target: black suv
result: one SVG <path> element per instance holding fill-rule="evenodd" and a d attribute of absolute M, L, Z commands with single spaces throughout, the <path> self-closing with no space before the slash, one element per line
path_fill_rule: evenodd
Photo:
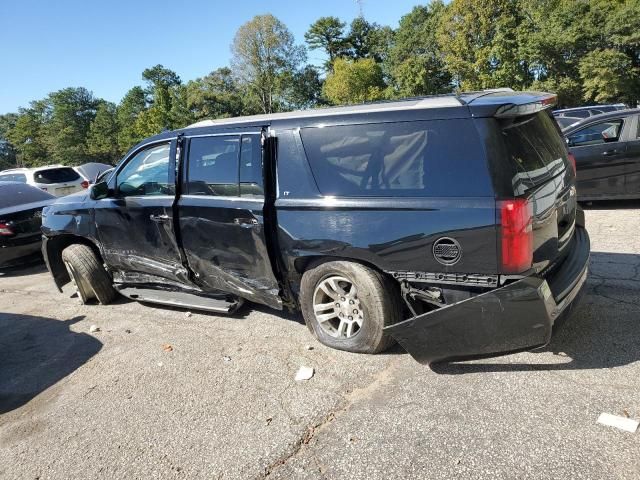
<path fill-rule="evenodd" d="M 541 346 L 549 341 L 554 323 L 569 312 L 587 276 L 589 240 L 576 200 L 575 167 L 569 160 L 566 145 L 548 110 L 555 102 L 554 95 L 533 92 L 489 91 L 204 122 L 147 139 L 129 152 L 106 181 L 93 186 L 88 193 L 64 197 L 43 212 L 44 256 L 58 288 L 72 279 L 82 300 L 109 303 L 117 292 L 136 300 L 230 313 L 245 299 L 277 308 L 300 309 L 310 330 L 324 344 L 349 351 L 373 353 L 383 351 L 396 340 L 419 362 L 497 354 Z"/>

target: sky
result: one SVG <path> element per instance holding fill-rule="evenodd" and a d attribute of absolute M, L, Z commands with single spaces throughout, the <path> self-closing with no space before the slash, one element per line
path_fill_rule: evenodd
<path fill-rule="evenodd" d="M 257 14 L 271 13 L 286 24 L 301 45 L 304 41 L 304 33 L 313 22 L 322 16 L 336 16 L 348 23 L 359 13 L 356 0 L 279 0 L 275 2 L 251 0 L 220 1 L 212 0 L 104 0 L 0 0 L 0 57 L 2 64 L 0 75 L 0 114 L 17 111 L 18 107 L 27 107 L 30 101 L 44 98 L 48 93 L 67 87 L 86 87 L 98 97 L 117 103 L 131 86 L 142 84 L 141 71 L 158 63 L 172 69 L 185 81 L 203 76 L 215 69 L 229 64 L 231 43 L 238 28 Z M 363 12 L 367 21 L 397 27 L 400 17 L 410 12 L 414 5 L 427 2 L 418 0 L 363 0 Z M 308 51 L 308 62 L 320 65 L 323 58 L 319 51 Z"/>

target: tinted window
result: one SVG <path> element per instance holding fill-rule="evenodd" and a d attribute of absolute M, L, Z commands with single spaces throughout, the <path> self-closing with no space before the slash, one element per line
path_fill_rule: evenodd
<path fill-rule="evenodd" d="M 609 120 L 611 121 L 602 122 L 588 126 L 573 133 L 569 138 L 569 145 L 573 147 L 578 146 L 595 145 L 618 141 L 622 129 L 623 121 L 621 120 Z"/>
<path fill-rule="evenodd" d="M 0 175 L 0 181 L 6 181 L 17 182 L 26 183 L 27 180 L 25 175 L 20 173 L 15 173 L 11 174 L 4 174 Z"/>
<path fill-rule="evenodd" d="M 18 205 L 25 204 L 47 200 L 55 198 L 50 194 L 30 185 L 11 183 L 0 183 L 0 209 Z"/>
<path fill-rule="evenodd" d="M 161 145 L 150 147 L 139 152 L 131 159 L 117 175 L 117 188 L 119 196 L 139 196 L 162 195 L 173 195 L 175 190 L 169 182 L 169 157 L 170 145 L 167 143 Z"/>
<path fill-rule="evenodd" d="M 71 168 L 52 168 L 50 169 L 34 171 L 34 179 L 35 183 L 46 184 L 51 184 L 77 181 L 80 177 L 78 173 Z"/>
<path fill-rule="evenodd" d="M 556 120 L 558 124 L 561 128 L 566 128 L 576 123 L 581 120 L 581 119 L 573 117 L 556 117 Z"/>
<path fill-rule="evenodd" d="M 566 166 L 566 147 L 562 138 L 558 131 L 553 119 L 544 111 L 529 117 L 519 117 L 510 122 L 502 123 L 502 135 L 510 161 L 517 167 L 518 174 L 513 180 L 515 190 L 521 192 L 520 186 L 526 187 L 539 184 L 553 176 L 556 169 Z"/>
<path fill-rule="evenodd" d="M 187 182 L 187 189 L 189 194 L 218 196 L 239 196 L 239 155 L 240 139 L 236 136 L 214 136 L 206 137 L 192 138 L 189 144 Z"/>
<path fill-rule="evenodd" d="M 264 195 L 263 186 L 262 163 L 262 148 L 259 136 L 243 136 L 241 144 L 240 165 L 240 194 L 243 196 L 250 196 L 261 197 Z"/>
<path fill-rule="evenodd" d="M 325 195 L 352 196 L 456 196 L 455 189 L 463 185 L 470 195 L 486 193 L 487 189 L 484 175 L 474 178 L 474 170 L 480 165 L 482 169 L 482 174 L 486 174 L 486 164 L 481 156 L 483 151 L 471 120 L 445 120 L 371 124 L 301 129 L 301 135 L 304 147 L 320 192 Z"/>
<path fill-rule="evenodd" d="M 568 112 L 564 115 L 569 115 L 573 117 L 580 118 L 587 118 L 591 115 L 590 114 L 588 110 L 581 110 L 577 111 L 574 111 Z"/>

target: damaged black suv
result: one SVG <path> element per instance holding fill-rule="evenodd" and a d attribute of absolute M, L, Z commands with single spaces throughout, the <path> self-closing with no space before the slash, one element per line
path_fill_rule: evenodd
<path fill-rule="evenodd" d="M 111 302 L 117 292 L 135 300 L 221 312 L 233 312 L 244 299 L 274 308 L 300 309 L 311 332 L 325 345 L 350 351 L 373 353 L 383 351 L 396 340 L 420 363 L 503 353 L 546 345 L 555 323 L 570 312 L 587 276 L 590 243 L 576 199 L 575 169 L 560 133 L 549 112 L 556 98 L 546 93 L 498 90 L 203 122 L 147 139 L 129 151 L 107 180 L 93 186 L 88 193 L 66 196 L 45 210 L 43 218 L 43 253 L 58 288 L 72 280 L 82 301 Z"/>

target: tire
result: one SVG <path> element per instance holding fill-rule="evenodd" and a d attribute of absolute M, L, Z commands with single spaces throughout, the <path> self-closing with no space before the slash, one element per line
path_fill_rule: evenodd
<path fill-rule="evenodd" d="M 79 298 L 83 304 L 88 304 L 94 297 L 100 304 L 107 304 L 114 300 L 116 296 L 116 292 L 112 285 L 111 278 L 93 251 L 89 246 L 81 244 L 74 244 L 65 248 L 62 253 L 62 260 L 69 274 L 71 280 L 74 284 L 77 290 Z"/>
<path fill-rule="evenodd" d="M 380 353 L 394 344 L 394 340 L 388 335 L 384 333 L 383 328 L 400 320 L 401 310 L 400 296 L 396 286 L 378 272 L 360 264 L 346 261 L 331 261 L 307 270 L 302 277 L 299 301 L 304 318 L 311 331 L 321 343 L 330 347 L 351 352 L 366 353 Z M 355 286 L 355 292 L 350 289 Z"/>

